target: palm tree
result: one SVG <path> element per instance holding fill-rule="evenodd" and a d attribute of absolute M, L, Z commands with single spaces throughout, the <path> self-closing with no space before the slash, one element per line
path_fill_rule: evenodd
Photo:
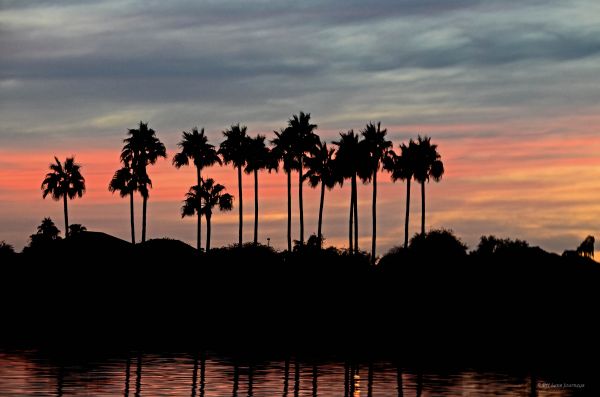
<path fill-rule="evenodd" d="M 87 229 L 84 225 L 80 224 L 72 224 L 70 225 L 69 226 L 69 235 L 71 236 L 82 233 L 87 231 Z"/>
<path fill-rule="evenodd" d="M 226 165 L 232 163 L 234 167 L 238 169 L 238 181 L 239 203 L 239 246 L 242 246 L 243 222 L 242 177 L 242 167 L 244 167 L 246 163 L 247 135 L 246 136 L 247 129 L 246 125 L 241 127 L 239 123 L 222 132 L 225 138 L 225 139 L 221 144 L 218 152 L 222 157 Z"/>
<path fill-rule="evenodd" d="M 272 154 L 270 149 L 265 144 L 265 136 L 261 135 L 258 135 L 254 138 L 247 137 L 247 154 L 245 172 L 254 174 L 254 212 L 254 244 L 256 245 L 258 241 L 258 173 L 261 169 L 276 170 L 278 167 L 278 163 Z"/>
<path fill-rule="evenodd" d="M 293 145 L 293 149 L 296 154 L 299 179 L 299 188 L 298 192 L 299 196 L 299 212 L 300 234 L 300 244 L 304 245 L 304 228 L 303 205 L 303 183 L 304 179 L 303 170 L 303 165 L 306 154 L 312 150 L 313 146 L 317 143 L 318 139 L 317 135 L 313 132 L 318 126 L 310 123 L 310 113 L 305 113 L 301 111 L 298 115 L 293 115 L 288 121 L 288 126 L 291 130 L 294 136 Z"/>
<path fill-rule="evenodd" d="M 204 132 L 204 128 L 199 132 L 197 127 L 194 127 L 191 132 L 182 131 L 182 139 L 178 144 L 181 151 L 174 156 L 172 162 L 177 169 L 189 165 L 189 160 L 192 160 L 196 168 L 197 180 L 197 185 L 201 185 L 201 172 L 203 168 L 214 165 L 215 163 L 222 164 L 221 160 L 218 155 L 213 145 L 208 143 L 208 140 Z M 197 250 L 201 251 L 201 220 L 202 216 L 198 216 L 197 225 Z"/>
<path fill-rule="evenodd" d="M 361 132 L 363 139 L 362 143 L 367 161 L 366 162 L 366 173 L 363 180 L 372 180 L 373 191 L 372 202 L 372 244 L 371 263 L 374 264 L 376 256 L 376 213 L 377 191 L 377 175 L 382 161 L 385 157 L 387 152 L 392 146 L 392 142 L 385 139 L 387 133 L 387 129 L 382 129 L 379 121 L 376 126 L 370 121 Z"/>
<path fill-rule="evenodd" d="M 391 173 L 391 178 L 394 182 L 398 180 L 405 180 L 407 189 L 406 196 L 405 232 L 404 239 L 404 248 L 408 248 L 409 230 L 410 202 L 411 184 L 414 175 L 416 148 L 416 144 L 413 139 L 410 139 L 408 146 L 404 143 L 400 145 L 401 153 L 399 156 L 391 149 L 384 160 L 384 168 Z"/>
<path fill-rule="evenodd" d="M 41 224 L 37 228 L 37 233 L 30 235 L 30 243 L 28 248 L 34 248 L 43 246 L 53 241 L 60 239 L 60 231 L 49 217 L 47 217 L 42 220 Z"/>
<path fill-rule="evenodd" d="M 134 212 L 134 193 L 138 188 L 137 178 L 129 164 L 127 162 L 123 167 L 116 171 L 111 180 L 108 189 L 113 193 L 118 191 L 121 197 L 129 196 L 130 200 L 130 220 L 132 244 L 135 244 L 135 235 Z"/>
<path fill-rule="evenodd" d="M 142 229 L 142 244 L 146 239 L 147 205 L 149 194 L 148 186 L 152 187 L 147 171 L 147 166 L 155 164 L 159 157 L 167 158 L 166 149 L 164 145 L 156 136 L 156 132 L 152 129 L 148 127 L 148 123 L 143 123 L 141 120 L 137 129 L 128 129 L 128 138 L 125 139 L 121 154 L 121 161 L 125 164 L 131 164 L 132 170 L 138 185 L 138 190 L 142 196 L 143 200 Z"/>
<path fill-rule="evenodd" d="M 308 170 L 306 176 L 311 187 L 315 188 L 320 184 L 321 186 L 317 236 L 321 245 L 323 240 L 322 231 L 322 222 L 325 192 L 325 188 L 332 189 L 338 183 L 342 184 L 343 180 L 337 172 L 334 156 L 335 152 L 335 148 L 328 148 L 326 143 L 320 141 L 314 148 L 311 154 L 306 160 L 306 165 Z"/>
<path fill-rule="evenodd" d="M 215 184 L 215 181 L 211 178 L 205 180 L 201 180 L 201 185 L 192 186 L 187 194 L 182 206 L 181 211 L 182 217 L 189 216 L 196 214 L 206 216 L 207 223 L 206 252 L 210 251 L 211 227 L 211 220 L 214 207 L 218 206 L 221 211 L 228 211 L 233 209 L 233 196 L 227 193 L 224 193 L 225 187 L 219 184 Z"/>
<path fill-rule="evenodd" d="M 276 137 L 271 142 L 273 146 L 272 153 L 275 159 L 283 161 L 283 168 L 287 176 L 287 240 L 288 252 L 292 252 L 291 225 L 291 172 L 298 168 L 297 159 L 294 150 L 294 135 L 292 130 L 288 127 L 279 131 L 281 132 L 274 131 Z"/>
<path fill-rule="evenodd" d="M 418 135 L 418 141 L 416 145 L 415 164 L 414 178 L 421 184 L 421 206 L 422 210 L 421 225 L 421 234 L 425 235 L 425 183 L 432 179 L 436 182 L 440 181 L 444 173 L 444 166 L 440 155 L 437 151 L 437 145 L 431 143 L 431 138 L 426 136 L 422 137 Z"/>
<path fill-rule="evenodd" d="M 349 228 L 349 250 L 358 253 L 358 221 L 357 198 L 357 177 L 360 167 L 360 154 L 359 137 L 352 129 L 345 133 L 340 133 L 340 140 L 332 143 L 338 146 L 336 158 L 337 172 L 342 178 L 351 180 L 351 194 L 350 205 Z M 354 241 L 353 238 L 353 230 L 354 232 Z"/>
<path fill-rule="evenodd" d="M 51 171 L 46 175 L 41 187 L 44 199 L 49 193 L 53 199 L 59 201 L 62 197 L 64 205 L 65 231 L 66 238 L 69 236 L 68 211 L 68 199 L 73 199 L 76 197 L 82 197 L 85 191 L 85 180 L 80 171 L 81 165 L 74 162 L 74 157 L 66 158 L 63 165 L 55 155 L 55 163 L 51 163 L 49 167 Z"/>
<path fill-rule="evenodd" d="M 42 220 L 41 224 L 37 228 L 37 234 L 41 236 L 47 240 L 55 240 L 59 239 L 60 231 L 54 223 L 51 218 L 47 217 Z"/>

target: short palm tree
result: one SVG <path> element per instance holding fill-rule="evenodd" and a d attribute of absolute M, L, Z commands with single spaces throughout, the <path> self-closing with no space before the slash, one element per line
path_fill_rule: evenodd
<path fill-rule="evenodd" d="M 408 248 L 409 230 L 410 202 L 411 184 L 414 175 L 416 148 L 416 144 L 413 139 L 410 139 L 408 146 L 404 143 L 400 145 L 401 153 L 399 156 L 391 149 L 384 160 L 384 167 L 389 173 L 390 171 L 392 181 L 402 180 L 406 180 L 406 206 L 405 223 L 404 248 Z"/>
<path fill-rule="evenodd" d="M 362 144 L 364 150 L 364 154 L 366 158 L 366 172 L 364 176 L 364 180 L 372 180 L 373 191 L 372 202 L 372 244 L 371 263 L 374 264 L 376 257 L 376 222 L 377 218 L 376 213 L 377 191 L 377 176 L 380 166 L 388 151 L 392 146 L 392 142 L 386 139 L 387 129 L 381 129 L 381 124 L 379 121 L 376 125 L 371 122 L 361 131 L 363 137 Z"/>
<path fill-rule="evenodd" d="M 340 133 L 340 139 L 332 143 L 338 146 L 336 161 L 337 171 L 340 177 L 351 180 L 351 194 L 350 205 L 349 228 L 349 251 L 358 253 L 358 224 L 357 189 L 357 177 L 361 168 L 360 157 L 359 135 L 356 134 L 352 129 L 345 133 Z"/>
<path fill-rule="evenodd" d="M 230 211 L 233 207 L 233 196 L 227 193 L 224 193 L 225 187 L 219 184 L 215 184 L 215 181 L 211 178 L 200 181 L 203 182 L 199 185 L 192 186 L 187 194 L 182 206 L 181 211 L 182 217 L 189 216 L 193 216 L 194 214 L 206 216 L 207 225 L 206 252 L 210 251 L 211 229 L 211 221 L 213 210 L 217 206 L 222 211 Z"/>
<path fill-rule="evenodd" d="M 278 163 L 272 154 L 270 149 L 265 144 L 265 136 L 259 135 L 253 138 L 247 137 L 247 152 L 245 172 L 254 174 L 254 212 L 254 237 L 253 241 L 255 245 L 258 243 L 258 218 L 259 214 L 258 197 L 258 174 L 260 170 L 265 169 L 270 171 L 278 169 Z"/>
<path fill-rule="evenodd" d="M 70 225 L 69 226 L 69 235 L 71 236 L 82 233 L 87 231 L 87 229 L 84 225 L 80 224 L 72 224 Z"/>
<path fill-rule="evenodd" d="M 125 164 L 130 164 L 138 184 L 138 190 L 142 196 L 143 200 L 142 219 L 142 243 L 146 241 L 147 203 L 149 196 L 149 190 L 148 188 L 152 186 L 147 172 L 147 166 L 155 164 L 159 157 L 167 158 L 166 148 L 163 143 L 158 139 L 154 130 L 148 127 L 148 123 L 144 123 L 140 121 L 138 129 L 128 129 L 128 136 L 124 141 L 125 144 L 122 149 L 121 156 L 121 161 Z"/>
<path fill-rule="evenodd" d="M 297 161 L 297 166 L 299 178 L 299 188 L 298 186 L 299 201 L 300 244 L 304 245 L 304 228 L 303 205 L 303 182 L 305 178 L 303 174 L 303 167 L 306 156 L 313 148 L 314 145 L 318 142 L 319 138 L 314 132 L 318 125 L 310 123 L 311 113 L 305 113 L 301 111 L 298 115 L 293 115 L 288 121 L 288 127 L 292 132 L 294 138 L 293 143 L 293 148 Z"/>
<path fill-rule="evenodd" d="M 243 205 L 242 182 L 242 167 L 246 166 L 247 134 L 247 126 L 240 126 L 239 123 L 222 132 L 225 138 L 225 139 L 221 144 L 218 152 L 222 157 L 226 165 L 231 163 L 237 169 L 238 173 L 239 215 L 239 239 L 238 243 L 241 247 L 243 236 Z"/>
<path fill-rule="evenodd" d="M 37 228 L 37 233 L 30 235 L 30 241 L 29 248 L 31 248 L 43 246 L 53 241 L 60 239 L 60 231 L 49 217 L 47 217 L 42 220 L 41 224 Z"/>
<path fill-rule="evenodd" d="M 48 240 L 55 240 L 59 239 L 60 231 L 54 223 L 51 218 L 47 217 L 42 220 L 41 224 L 37 228 L 37 234 L 42 236 Z"/>
<path fill-rule="evenodd" d="M 111 180 L 108 189 L 113 193 L 118 191 L 121 197 L 129 196 L 130 200 L 130 223 L 132 244 L 135 244 L 135 234 L 134 211 L 134 194 L 138 187 L 137 178 L 129 164 L 127 162 L 123 167 L 116 171 Z"/>
<path fill-rule="evenodd" d="M 201 185 L 201 172 L 203 168 L 222 163 L 213 145 L 209 144 L 203 127 L 199 133 L 197 126 L 190 132 L 183 131 L 181 141 L 177 144 L 181 150 L 173 158 L 172 163 L 177 168 L 189 165 L 189 160 L 192 160 L 196 168 L 197 180 L 197 185 Z M 200 214 L 197 221 L 197 249 L 201 251 L 201 220 L 202 216 Z"/>
<path fill-rule="evenodd" d="M 422 137 L 418 135 L 418 140 L 416 146 L 414 178 L 421 184 L 421 206 L 422 210 L 421 225 L 421 234 L 425 235 L 425 183 L 432 179 L 436 182 L 440 181 L 444 173 L 444 166 L 440 155 L 437 150 L 437 145 L 431 143 L 431 138 L 426 136 Z"/>
<path fill-rule="evenodd" d="M 43 198 L 50 194 L 53 199 L 59 201 L 62 197 L 64 205 L 65 231 L 66 238 L 69 236 L 68 209 L 68 199 L 73 199 L 76 197 L 81 197 L 85 192 L 85 180 L 80 171 L 81 166 L 74 161 L 74 157 L 66 158 L 64 164 L 59 161 L 57 157 L 54 157 L 56 163 L 51 163 L 49 167 L 51 171 L 46 175 L 41 187 L 43 191 Z"/>
<path fill-rule="evenodd" d="M 273 146 L 272 150 L 272 154 L 277 161 L 281 160 L 283 164 L 283 168 L 287 176 L 287 242 L 288 252 L 292 252 L 291 223 L 291 172 L 298 168 L 297 158 L 294 151 L 294 133 L 289 127 L 278 131 L 280 132 L 274 131 L 276 137 L 271 142 Z"/>
<path fill-rule="evenodd" d="M 335 161 L 335 148 L 328 148 L 326 143 L 319 141 L 312 151 L 311 156 L 306 159 L 306 165 L 308 170 L 306 176 L 311 187 L 315 188 L 320 185 L 321 186 L 317 236 L 321 245 L 323 240 L 322 229 L 322 223 L 325 192 L 325 188 L 332 189 L 337 183 L 342 184 L 343 180 L 337 172 Z"/>

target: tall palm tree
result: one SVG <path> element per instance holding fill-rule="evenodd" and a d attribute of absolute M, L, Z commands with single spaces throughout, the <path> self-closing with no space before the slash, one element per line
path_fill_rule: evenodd
<path fill-rule="evenodd" d="M 272 153 L 275 159 L 282 161 L 284 170 L 287 176 L 287 240 L 288 252 L 292 252 L 291 225 L 291 172 L 299 167 L 294 150 L 294 133 L 288 126 L 287 128 L 281 129 L 280 132 L 274 131 L 276 137 L 271 142 L 273 146 Z"/>
<path fill-rule="evenodd" d="M 254 239 L 253 241 L 256 246 L 258 239 L 258 212 L 259 208 L 258 203 L 258 174 L 261 169 L 266 169 L 270 171 L 278 169 L 278 163 L 272 154 L 270 149 L 265 144 L 265 136 L 261 135 L 257 135 L 255 138 L 247 137 L 247 152 L 245 172 L 254 174 Z"/>
<path fill-rule="evenodd" d="M 121 197 L 129 196 L 130 200 L 130 220 L 132 244 L 135 244 L 135 234 L 134 211 L 134 193 L 138 188 L 137 178 L 129 164 L 127 162 L 123 167 L 116 171 L 111 180 L 108 187 L 109 191 L 114 192 L 118 191 Z"/>
<path fill-rule="evenodd" d="M 401 155 L 397 155 L 393 150 L 388 151 L 388 155 L 384 160 L 384 168 L 390 172 L 392 181 L 402 180 L 406 180 L 406 204 L 405 225 L 404 248 L 408 248 L 409 230 L 411 181 L 413 179 L 415 166 L 416 144 L 413 139 L 410 139 L 408 146 L 406 144 L 402 143 L 400 147 L 401 151 Z"/>
<path fill-rule="evenodd" d="M 186 196 L 181 209 L 182 217 L 189 216 L 196 214 L 206 216 L 207 223 L 206 252 L 210 251 L 211 229 L 211 221 L 213 210 L 216 206 L 222 211 L 230 211 L 233 207 L 233 196 L 227 193 L 224 193 L 225 187 L 219 184 L 215 184 L 215 181 L 211 178 L 205 180 L 201 180 L 201 185 L 192 186 Z"/>
<path fill-rule="evenodd" d="M 381 124 L 379 121 L 376 126 L 370 121 L 361 132 L 363 138 L 362 143 L 364 150 L 364 154 L 366 158 L 366 171 L 363 180 L 372 180 L 373 191 L 372 202 L 372 244 L 371 263 L 374 264 L 376 256 L 376 220 L 377 184 L 377 174 L 380 168 L 382 161 L 385 157 L 387 152 L 392 146 L 392 142 L 385 139 L 388 129 L 381 129 Z"/>
<path fill-rule="evenodd" d="M 85 192 L 85 180 L 80 171 L 81 165 L 76 163 L 73 156 L 66 159 L 63 165 L 55 155 L 55 163 L 51 163 L 49 167 L 51 172 L 47 173 L 42 183 L 41 187 L 44 199 L 49 193 L 53 199 L 57 201 L 63 198 L 65 225 L 65 236 L 69 237 L 68 208 L 68 199 L 73 199 L 76 197 L 81 197 Z"/>
<path fill-rule="evenodd" d="M 357 177 L 361 167 L 360 162 L 360 153 L 359 136 L 352 129 L 345 133 L 340 133 L 340 140 L 332 142 L 338 146 L 336 158 L 337 171 L 342 178 L 351 180 L 351 194 L 350 205 L 349 228 L 349 250 L 358 253 L 358 220 L 357 197 Z"/>
<path fill-rule="evenodd" d="M 197 185 L 201 185 L 201 172 L 203 168 L 217 164 L 221 165 L 222 163 L 213 145 L 209 144 L 203 127 L 199 133 L 197 126 L 190 132 L 183 131 L 181 141 L 177 144 L 181 150 L 173 158 L 172 163 L 177 168 L 189 165 L 189 160 L 192 160 L 196 168 L 197 180 Z M 197 250 L 201 251 L 201 220 L 202 216 L 200 214 L 197 221 Z"/>
<path fill-rule="evenodd" d="M 143 123 L 141 120 L 137 129 L 128 129 L 128 138 L 125 139 L 121 154 L 121 161 L 125 164 L 131 164 L 132 169 L 138 184 L 138 190 L 142 196 L 143 200 L 142 219 L 142 243 L 146 241 L 147 203 L 149 196 L 149 189 L 152 185 L 147 172 L 147 166 L 155 164 L 159 157 L 167 158 L 166 149 L 164 145 L 156 136 L 156 132 L 152 129 L 148 127 L 148 123 Z"/>
<path fill-rule="evenodd" d="M 335 148 L 328 148 L 327 144 L 319 140 L 318 144 L 312 149 L 311 156 L 306 159 L 306 166 L 308 170 L 306 176 L 311 187 L 315 188 L 320 184 L 321 188 L 320 195 L 320 200 L 317 235 L 321 245 L 323 240 L 322 231 L 322 223 L 325 192 L 325 188 L 332 189 L 337 183 L 342 184 L 344 179 L 337 172 L 334 155 L 335 155 Z"/>
<path fill-rule="evenodd" d="M 239 205 L 239 246 L 242 246 L 243 230 L 243 205 L 242 182 L 242 167 L 244 167 L 246 163 L 247 137 L 247 126 L 240 126 L 239 123 L 222 132 L 225 138 L 225 139 L 221 144 L 218 152 L 222 157 L 226 165 L 227 164 L 232 164 L 238 171 L 238 183 Z"/>
<path fill-rule="evenodd" d="M 444 166 L 440 155 L 437 150 L 437 145 L 431 143 L 431 138 L 426 136 L 422 137 L 418 135 L 418 141 L 416 145 L 415 166 L 414 178 L 421 184 L 421 206 L 422 210 L 421 225 L 421 234 L 425 235 L 425 183 L 432 179 L 436 182 L 440 181 L 444 173 Z"/>
<path fill-rule="evenodd" d="M 293 115 L 288 121 L 288 126 L 293 133 L 294 138 L 293 145 L 294 151 L 297 159 L 297 163 L 299 179 L 299 188 L 298 192 L 299 196 L 299 212 L 300 234 L 300 244 L 304 245 L 304 228 L 303 205 L 303 182 L 305 178 L 303 174 L 303 166 L 306 154 L 310 152 L 315 144 L 317 143 L 319 138 L 314 132 L 318 125 L 310 123 L 310 113 L 305 113 L 301 111 L 298 115 Z"/>

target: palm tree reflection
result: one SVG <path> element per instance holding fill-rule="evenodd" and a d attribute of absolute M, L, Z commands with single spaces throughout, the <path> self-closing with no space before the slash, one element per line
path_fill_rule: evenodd
<path fill-rule="evenodd" d="M 129 355 L 127 357 L 126 363 L 125 376 L 125 380 L 124 397 L 128 397 L 129 395 L 130 374 L 130 370 L 131 362 Z"/>
<path fill-rule="evenodd" d="M 141 386 L 142 366 L 142 358 L 141 353 L 138 353 L 137 361 L 136 374 L 135 395 L 135 397 L 140 397 L 141 393 Z"/>

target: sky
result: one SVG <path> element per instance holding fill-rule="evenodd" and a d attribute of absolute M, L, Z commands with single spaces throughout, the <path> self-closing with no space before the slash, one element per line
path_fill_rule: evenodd
<path fill-rule="evenodd" d="M 447 169 L 441 182 L 427 184 L 427 228 L 450 228 L 473 250 L 482 235 L 519 238 L 556 253 L 575 248 L 588 234 L 599 235 L 600 147 L 600 3 L 594 0 L 444 1 L 423 0 L 239 1 L 14 1 L 0 0 L 0 237 L 20 251 L 43 217 L 49 216 L 63 229 L 62 203 L 42 198 L 40 184 L 53 157 L 76 156 L 88 185 L 85 196 L 70 202 L 70 222 L 129 239 L 129 201 L 107 191 L 108 180 L 119 166 L 119 152 L 127 129 L 147 121 L 167 147 L 169 157 L 149 170 L 154 185 L 148 207 L 148 237 L 171 237 L 195 244 L 195 218 L 180 219 L 181 200 L 195 180 L 194 169 L 176 169 L 170 165 L 182 132 L 196 126 L 205 128 L 211 144 L 222 142 L 222 131 L 235 122 L 247 125 L 250 135 L 265 134 L 270 140 L 292 114 L 309 111 L 322 139 L 331 142 L 348 129 L 360 130 L 368 121 L 381 121 L 395 147 L 418 134 L 432 136 Z M 286 178 L 281 174 L 260 174 L 260 240 L 284 249 L 286 229 Z M 403 242 L 405 185 L 380 174 L 378 190 L 378 255 Z M 350 191 L 348 184 L 326 193 L 323 231 L 327 244 L 346 246 Z M 237 242 L 237 207 L 232 212 L 213 215 L 213 247 Z M 359 189 L 359 231 L 361 248 L 371 248 L 371 184 L 361 185 Z M 251 242 L 253 215 L 253 177 L 244 176 L 244 239 Z M 304 187 L 306 234 L 317 232 L 318 191 Z M 236 172 L 229 167 L 207 169 L 203 175 L 215 178 L 237 197 Z M 420 231 L 420 189 L 413 184 L 411 207 L 411 234 Z M 298 239 L 296 187 L 293 188 L 293 238 Z"/>

